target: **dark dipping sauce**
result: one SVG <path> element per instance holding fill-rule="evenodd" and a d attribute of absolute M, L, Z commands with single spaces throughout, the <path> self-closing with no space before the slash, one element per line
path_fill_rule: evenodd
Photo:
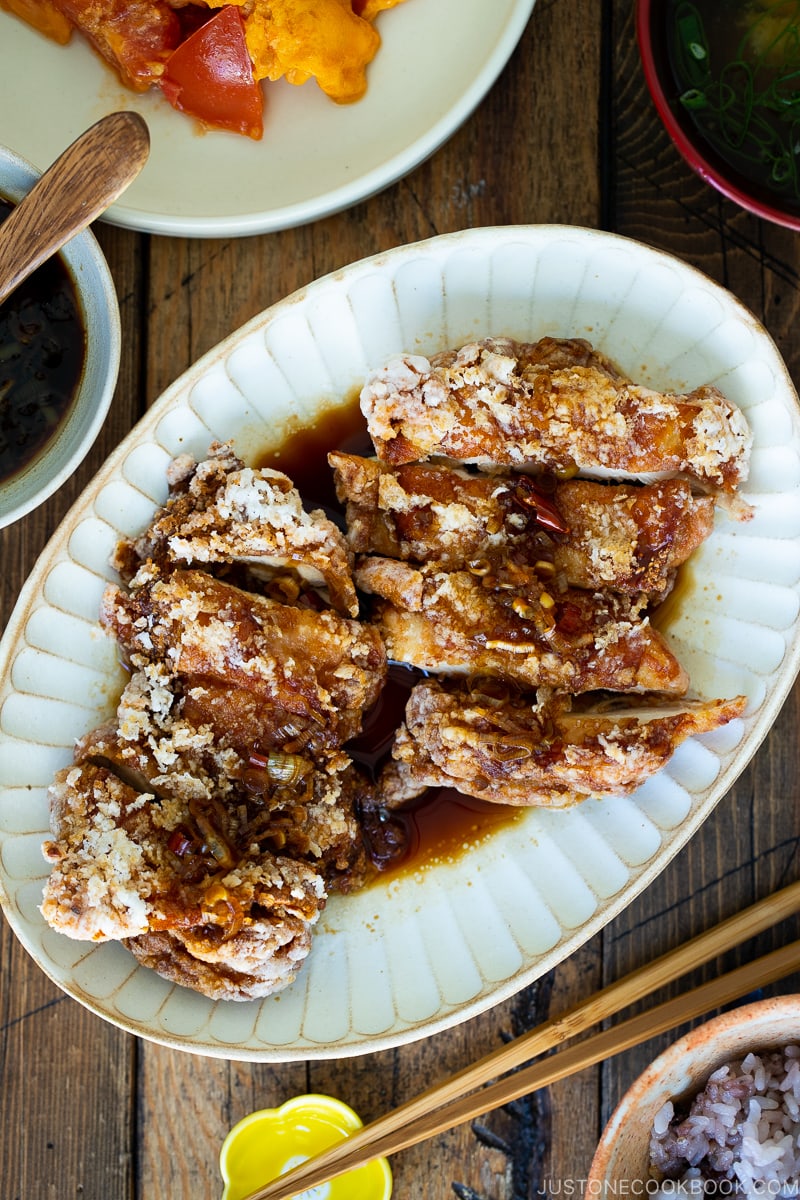
<path fill-rule="evenodd" d="M 86 351 L 86 335 L 75 287 L 63 259 L 57 255 L 41 266 L 0 305 L 0 481 L 9 479 L 32 462 L 60 427 L 75 397 L 82 374 Z M 8 217 L 14 206 L 0 197 L 0 223 Z"/>
<path fill-rule="evenodd" d="M 373 810 L 363 815 L 362 828 L 372 860 L 384 879 L 387 874 L 410 874 L 440 862 L 454 861 L 496 831 L 521 819 L 526 809 L 485 801 L 464 795 L 450 788 L 432 788 L 399 811 Z M 367 457 L 375 455 L 356 397 L 348 403 L 329 411 L 314 425 L 291 434 L 277 452 L 266 453 L 257 465 L 281 470 L 293 480 L 307 509 L 322 508 L 344 529 L 344 511 L 337 498 L 327 454 L 334 449 Z M 362 733 L 345 747 L 350 757 L 374 780 L 389 757 L 396 730 L 402 722 L 408 693 L 423 673 L 402 663 L 390 663 L 386 684 L 376 705 L 365 714 Z"/>

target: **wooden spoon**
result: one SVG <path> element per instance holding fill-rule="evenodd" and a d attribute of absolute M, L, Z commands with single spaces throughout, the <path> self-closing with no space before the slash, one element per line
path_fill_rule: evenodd
<path fill-rule="evenodd" d="M 132 111 L 120 111 L 104 117 L 77 138 L 42 175 L 27 195 L 15 206 L 0 227 L 0 303 L 39 266 L 110 206 L 140 172 L 148 157 L 150 143 L 148 127 L 142 117 Z"/>

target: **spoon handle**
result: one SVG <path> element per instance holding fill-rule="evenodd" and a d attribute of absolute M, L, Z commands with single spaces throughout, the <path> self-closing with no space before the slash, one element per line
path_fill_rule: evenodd
<path fill-rule="evenodd" d="M 145 120 L 135 112 L 121 111 L 104 117 L 78 137 L 41 176 L 28 194 L 12 210 L 0 227 L 0 302 L 34 270 L 109 207 L 141 170 L 149 154 L 149 133 Z"/>

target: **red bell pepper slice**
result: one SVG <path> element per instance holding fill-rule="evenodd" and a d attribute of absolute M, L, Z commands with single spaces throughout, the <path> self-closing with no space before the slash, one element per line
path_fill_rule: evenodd
<path fill-rule="evenodd" d="M 240 10 L 236 5 L 226 5 L 177 47 L 168 59 L 160 83 L 165 96 L 176 109 L 198 118 L 208 126 L 230 130 L 259 140 L 263 132 L 263 94 L 260 84 L 254 79 L 251 60 L 247 48 Z"/>

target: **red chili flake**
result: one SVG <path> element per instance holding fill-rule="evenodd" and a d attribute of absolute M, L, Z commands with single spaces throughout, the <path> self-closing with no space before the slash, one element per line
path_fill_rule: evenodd
<path fill-rule="evenodd" d="M 179 826 L 171 832 L 167 844 L 170 851 L 174 853 L 177 857 L 182 857 L 188 852 L 192 845 L 193 840 L 186 830 Z"/>
<path fill-rule="evenodd" d="M 561 533 L 569 533 L 569 528 L 553 501 L 528 478 L 523 477 L 517 480 L 513 490 L 514 499 L 525 508 L 533 509 L 536 521 L 543 527 Z"/>
<path fill-rule="evenodd" d="M 558 631 L 568 636 L 572 636 L 577 635 L 585 631 L 586 625 L 581 612 L 578 607 L 567 602 L 560 606 L 557 624 Z"/>

